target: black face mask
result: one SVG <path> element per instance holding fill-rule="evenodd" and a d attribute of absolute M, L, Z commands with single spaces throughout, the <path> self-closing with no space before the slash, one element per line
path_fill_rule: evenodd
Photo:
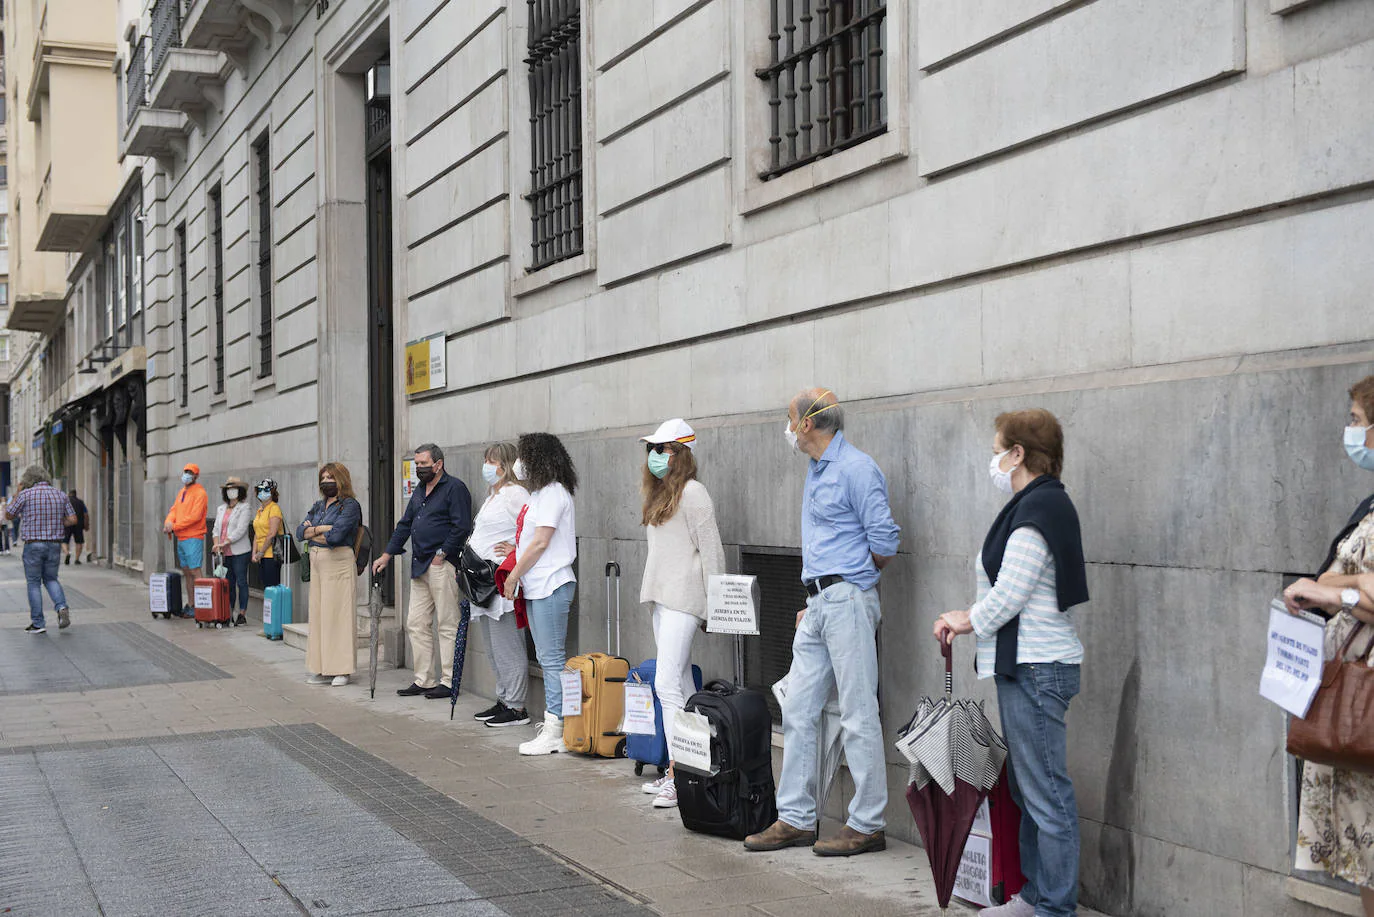
<path fill-rule="evenodd" d="M 418 479 L 421 483 L 426 484 L 430 483 L 436 477 L 436 470 L 434 466 L 422 467 L 417 466 L 416 473 Z"/>
<path fill-rule="evenodd" d="M 332 498 L 338 495 L 338 484 L 335 482 L 322 482 L 320 485 L 320 492 L 327 498 Z"/>

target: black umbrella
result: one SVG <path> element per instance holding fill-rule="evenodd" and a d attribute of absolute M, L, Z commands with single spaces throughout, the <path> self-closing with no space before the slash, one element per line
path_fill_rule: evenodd
<path fill-rule="evenodd" d="M 382 600 L 381 589 L 381 576 L 375 573 L 372 578 L 369 597 L 370 680 L 370 695 L 375 700 L 375 692 L 378 662 L 379 625 L 381 613 Z"/>
<path fill-rule="evenodd" d="M 451 704 L 450 719 L 454 718 L 464 664 L 470 618 L 470 603 L 464 599 L 460 604 L 460 618 L 456 632 L 451 689 Z"/>

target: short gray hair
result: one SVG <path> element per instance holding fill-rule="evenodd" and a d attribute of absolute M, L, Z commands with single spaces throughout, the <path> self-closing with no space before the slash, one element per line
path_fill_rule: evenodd
<path fill-rule="evenodd" d="M 42 465 L 34 464 L 27 467 L 23 472 L 20 479 L 19 486 L 22 489 L 27 488 L 39 483 L 50 483 L 50 476 L 47 470 Z"/>
<path fill-rule="evenodd" d="M 416 447 L 415 452 L 417 456 L 420 453 L 428 453 L 434 462 L 441 462 L 445 459 L 442 449 L 438 446 L 432 443 L 426 443 Z"/>
<path fill-rule="evenodd" d="M 844 426 L 844 409 L 831 389 L 814 388 L 802 391 L 793 400 L 791 404 L 796 413 L 799 424 L 809 413 L 816 430 L 824 432 L 840 432 Z"/>

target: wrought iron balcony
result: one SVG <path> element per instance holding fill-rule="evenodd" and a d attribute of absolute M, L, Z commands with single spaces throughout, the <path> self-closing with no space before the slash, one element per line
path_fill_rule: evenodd
<path fill-rule="evenodd" d="M 154 76 L 158 74 L 169 52 L 173 49 L 181 47 L 181 0 L 156 0 L 151 11 L 151 26 L 152 54 L 150 71 Z"/>
<path fill-rule="evenodd" d="M 144 35 L 131 49 L 130 56 L 125 73 L 126 97 L 126 126 L 132 124 L 139 110 L 147 106 L 147 39 Z"/>

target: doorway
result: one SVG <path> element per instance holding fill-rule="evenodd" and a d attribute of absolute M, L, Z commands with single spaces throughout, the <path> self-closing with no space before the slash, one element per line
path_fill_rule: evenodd
<path fill-rule="evenodd" d="M 394 528 L 397 475 L 393 454 L 395 438 L 393 290 L 391 132 L 388 61 L 382 59 L 369 71 L 367 81 L 365 150 L 367 190 L 368 309 L 369 418 L 369 520 L 375 539 L 387 539 Z M 387 568 L 382 585 L 383 602 L 390 605 L 395 603 L 395 563 Z"/>

